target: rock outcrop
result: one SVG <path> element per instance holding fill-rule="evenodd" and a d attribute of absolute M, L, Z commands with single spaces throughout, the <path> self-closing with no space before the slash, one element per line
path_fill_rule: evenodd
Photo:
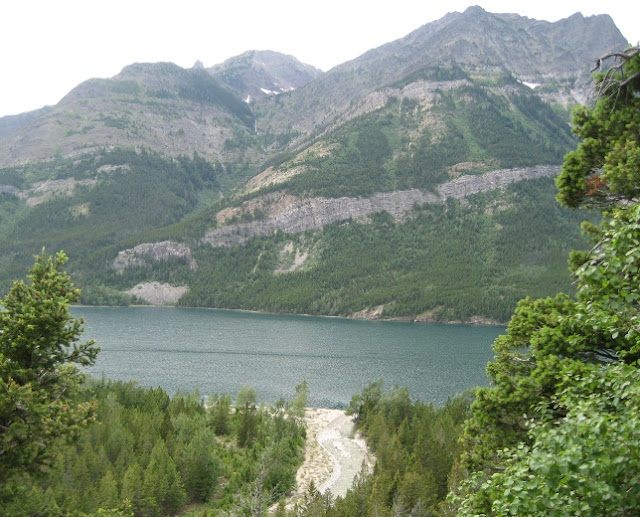
<path fill-rule="evenodd" d="M 184 259 L 192 270 L 197 269 L 197 263 L 192 257 L 191 249 L 186 244 L 169 241 L 164 241 L 155 243 L 144 243 L 131 248 L 119 252 L 112 265 L 118 274 L 122 274 L 127 267 L 131 267 L 142 266 L 146 264 L 145 258 L 155 260 L 166 260 L 170 258 Z"/>
<path fill-rule="evenodd" d="M 91 179 L 76 180 L 72 178 L 58 179 L 42 181 L 34 183 L 30 188 L 20 189 L 10 185 L 0 185 L 0 193 L 4 193 L 12 195 L 21 199 L 26 199 L 27 206 L 34 206 L 46 201 L 55 195 L 59 195 L 72 196 L 76 186 L 93 186 L 97 184 L 97 180 Z"/>
<path fill-rule="evenodd" d="M 289 203 L 286 209 L 279 212 L 276 216 L 253 222 L 231 224 L 207 232 L 200 242 L 215 247 L 225 247 L 244 244 L 250 238 L 274 234 L 279 231 L 286 233 L 299 233 L 308 230 L 320 229 L 327 225 L 346 219 L 363 220 L 373 213 L 385 211 L 398 220 L 416 205 L 427 203 L 440 203 L 449 198 L 459 199 L 477 193 L 489 191 L 519 181 L 546 176 L 556 176 L 560 170 L 558 166 L 540 166 L 536 167 L 498 170 L 479 175 L 471 175 L 463 176 L 439 186 L 436 194 L 415 189 L 410 190 L 378 193 L 368 198 L 320 198 L 298 199 Z"/>
<path fill-rule="evenodd" d="M 152 282 L 140 283 L 125 292 L 153 305 L 174 305 L 188 290 L 188 286 L 173 286 L 167 283 Z"/>

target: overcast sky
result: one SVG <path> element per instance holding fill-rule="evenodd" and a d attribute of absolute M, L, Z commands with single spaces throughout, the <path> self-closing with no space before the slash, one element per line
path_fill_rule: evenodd
<path fill-rule="evenodd" d="M 487 0 L 483 1 L 381 0 L 324 0 L 317 2 L 305 2 L 301 0 L 101 0 L 5 0 L 0 9 L 0 116 L 18 113 L 56 103 L 77 84 L 92 77 L 112 77 L 126 65 L 136 62 L 170 61 L 189 68 L 199 59 L 208 67 L 248 50 L 273 50 L 292 55 L 304 62 L 325 70 L 361 55 L 365 51 L 401 37 L 415 29 L 452 11 L 462 11 L 470 5 L 479 4 L 489 12 L 513 12 L 536 19 L 555 21 L 579 11 L 584 15 L 609 14 L 630 43 L 640 42 L 640 3 L 636 0 Z"/>

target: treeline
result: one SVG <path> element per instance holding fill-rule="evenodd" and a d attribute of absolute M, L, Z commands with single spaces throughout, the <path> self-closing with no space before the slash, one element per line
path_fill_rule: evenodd
<path fill-rule="evenodd" d="M 281 401 L 273 408 L 259 407 L 255 391 L 245 386 L 238 394 L 233 408 L 231 395 L 216 395 L 209 398 L 207 407 L 198 393 L 178 394 L 171 398 L 161 389 L 146 389 L 133 384 L 103 380 L 90 381 L 82 397 L 96 404 L 95 421 L 80 432 L 77 441 L 71 445 L 57 442 L 52 463 L 37 475 L 22 474 L 11 479 L 0 492 L 0 513 L 4 516 L 58 516 L 113 515 L 149 517 L 175 514 L 189 507 L 198 508 L 197 516 L 208 510 L 224 510 L 243 514 L 251 508 L 266 508 L 295 487 L 295 472 L 302 460 L 305 431 L 301 419 L 306 401 L 306 384 L 299 385 L 295 398 L 289 403 Z"/>
<path fill-rule="evenodd" d="M 301 517 L 312 516 L 420 516 L 439 515 L 446 505 L 445 500 L 460 451 L 458 440 L 463 430 L 463 424 L 470 414 L 469 407 L 472 396 L 462 395 L 450 400 L 442 407 L 411 400 L 406 389 L 396 387 L 387 392 L 383 391 L 382 382 L 378 381 L 369 385 L 362 393 L 354 395 L 346 411 L 354 416 L 356 427 L 367 439 L 367 444 L 375 454 L 376 460 L 373 472 L 362 471 L 344 498 L 333 499 L 329 494 L 321 494 L 312 486 L 305 498 L 290 514 Z"/>

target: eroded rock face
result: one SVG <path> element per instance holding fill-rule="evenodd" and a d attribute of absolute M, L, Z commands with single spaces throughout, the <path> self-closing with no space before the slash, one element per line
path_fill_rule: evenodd
<path fill-rule="evenodd" d="M 191 249 L 186 244 L 169 241 L 163 241 L 156 243 L 144 243 L 127 250 L 120 251 L 113 263 L 113 267 L 118 274 L 122 274 L 125 268 L 146 265 L 145 258 L 149 258 L 155 260 L 165 260 L 169 258 L 176 258 L 186 260 L 192 270 L 197 269 L 197 263 L 192 257 Z"/>
<path fill-rule="evenodd" d="M 350 318 L 355 319 L 378 320 L 382 318 L 384 310 L 384 305 L 382 305 L 372 308 L 367 308 L 360 311 L 356 312 L 349 316 Z"/>
<path fill-rule="evenodd" d="M 314 229 L 320 229 L 329 224 L 346 219 L 362 220 L 375 212 L 385 211 L 398 220 L 416 205 L 427 203 L 440 203 L 449 198 L 459 199 L 477 193 L 489 191 L 518 181 L 546 176 L 556 176 L 561 168 L 554 166 L 540 166 L 535 167 L 497 170 L 480 175 L 465 175 L 439 186 L 436 194 L 415 189 L 410 190 L 379 193 L 367 198 L 319 198 L 299 199 L 288 203 L 287 207 L 275 215 L 264 220 L 227 225 L 207 232 L 200 242 L 215 247 L 226 247 L 244 244 L 249 238 L 269 235 L 279 231 L 286 233 L 298 233 Z"/>
<path fill-rule="evenodd" d="M 26 199 L 27 206 L 34 206 L 46 201 L 55 195 L 59 195 L 72 196 L 77 185 L 85 186 L 97 184 L 97 180 L 93 179 L 76 180 L 71 178 L 66 179 L 50 180 L 38 182 L 34 184 L 29 188 L 22 190 L 9 185 L 0 185 L 0 193 L 6 193 L 17 197 L 21 199 Z"/>
<path fill-rule="evenodd" d="M 230 247 L 246 243 L 250 238 L 271 235 L 278 232 L 293 234 L 321 228 L 332 223 L 350 219 L 363 221 L 373 214 L 384 210 L 398 221 L 416 205 L 428 203 L 441 203 L 448 198 L 460 199 L 473 194 L 489 191 L 519 181 L 547 176 L 556 176 L 561 168 L 554 166 L 539 166 L 535 167 L 497 170 L 480 175 L 464 175 L 439 186 L 436 193 L 421 191 L 417 189 L 379 193 L 367 198 L 314 198 L 304 199 L 286 195 L 268 194 L 264 197 L 263 203 L 252 200 L 253 205 L 257 205 L 266 212 L 266 219 L 249 222 L 231 224 L 207 232 L 200 242 L 214 247 Z M 197 264 L 193 258 L 191 250 L 186 244 L 169 241 L 154 243 L 144 243 L 119 252 L 112 266 L 120 274 L 128 267 L 134 267 L 146 264 L 145 259 L 163 260 L 174 258 L 186 260 L 191 269 L 197 269 Z M 305 251 L 295 250 L 294 264 L 301 265 L 308 258 Z M 220 223 L 230 218 L 221 217 Z"/>
<path fill-rule="evenodd" d="M 472 175 L 462 176 L 438 187 L 438 193 L 442 199 L 451 198 L 459 199 L 477 193 L 489 191 L 519 181 L 547 176 L 556 176 L 560 171 L 560 167 L 556 166 L 538 166 L 525 168 L 504 169 L 493 171 L 480 175 Z"/>
<path fill-rule="evenodd" d="M 289 273 L 297 270 L 305 264 L 309 256 L 309 250 L 302 249 L 292 242 L 288 242 L 280 251 L 279 257 L 280 265 L 275 269 L 274 274 L 280 274 Z"/>
<path fill-rule="evenodd" d="M 125 292 L 153 305 L 174 305 L 188 290 L 188 286 L 173 286 L 167 283 L 152 282 L 140 283 Z"/>

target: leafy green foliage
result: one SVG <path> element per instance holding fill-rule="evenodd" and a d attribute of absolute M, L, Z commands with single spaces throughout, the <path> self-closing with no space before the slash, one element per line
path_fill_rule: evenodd
<path fill-rule="evenodd" d="M 599 244 L 575 272 L 578 289 L 576 300 L 560 293 L 552 298 L 533 300 L 528 298 L 520 302 L 507 328 L 507 334 L 498 338 L 494 345 L 497 354 L 495 362 L 489 365 L 487 370 L 494 387 L 478 390 L 474 418 L 470 420 L 468 433 L 469 465 L 474 469 L 493 464 L 497 450 L 526 440 L 527 420 L 537 413 L 533 409 L 540 401 L 553 396 L 567 367 L 580 372 L 586 362 L 607 364 L 612 361 L 635 362 L 638 358 L 640 339 L 637 329 L 640 290 L 637 273 L 640 262 L 640 206 L 635 205 L 617 211 L 614 216 L 605 220 Z"/>
<path fill-rule="evenodd" d="M 501 452 L 503 470 L 482 481 L 482 473 L 467 482 L 472 487 L 467 498 L 463 500 L 458 515 L 464 516 L 479 515 L 540 515 L 545 514 L 597 516 L 606 515 L 632 515 L 640 505 L 640 493 L 637 489 L 640 458 L 637 452 L 640 445 L 640 373 L 635 366 L 619 365 L 604 368 L 592 367 L 583 375 L 567 374 L 558 388 L 558 394 L 553 400 L 553 411 L 543 404 L 539 408 L 541 419 L 532 422 L 528 430 L 529 442 Z M 557 419 L 557 412 L 565 413 L 561 419 Z"/>
<path fill-rule="evenodd" d="M 0 306 L 0 441 L 0 482 L 4 487 L 0 492 L 0 498 L 8 497 L 10 488 L 5 482 L 25 472 L 32 472 L 51 462 L 54 442 L 59 438 L 73 439 L 92 418 L 93 408 L 92 402 L 76 402 L 75 397 L 79 391 L 83 377 L 77 367 L 93 364 L 98 351 L 93 342 L 78 343 L 82 328 L 82 321 L 72 317 L 69 311 L 70 304 L 78 300 L 80 293 L 62 268 L 68 258 L 62 253 L 49 257 L 43 252 L 37 259 L 28 276 L 28 282 L 16 281 Z"/>
<path fill-rule="evenodd" d="M 631 515 L 638 506 L 637 461 L 633 448 L 638 439 L 636 413 L 640 348 L 638 325 L 640 314 L 640 204 L 629 203 L 638 187 L 637 168 L 618 151 L 637 138 L 637 64 L 633 56 L 616 73 L 632 68 L 629 82 L 614 75 L 616 100 L 605 87 L 594 109 L 577 111 L 575 118 L 577 131 L 585 140 L 568 157 L 558 182 L 560 202 L 572 206 L 594 202 L 610 207 L 600 226 L 584 226 L 597 243 L 589 253 L 574 253 L 570 259 L 577 288 L 575 299 L 561 293 L 552 298 L 522 300 L 509 324 L 507 334 L 495 340 L 496 360 L 486 368 L 493 387 L 477 389 L 472 417 L 466 425 L 464 466 L 474 474 L 461 486 L 462 497 L 451 497 L 463 515 L 561 514 L 566 515 Z M 626 167 L 624 188 L 615 175 Z M 593 173 L 603 169 L 596 188 Z M 628 202 L 611 204 L 622 198 Z"/>
<path fill-rule="evenodd" d="M 566 156 L 562 173 L 557 180 L 559 202 L 572 207 L 583 205 L 606 205 L 613 201 L 637 199 L 640 192 L 640 124 L 638 120 L 640 81 L 640 56 L 633 48 L 628 50 L 621 67 L 613 69 L 615 73 L 600 74 L 596 79 L 596 84 L 602 94 L 594 107 L 579 107 L 574 114 L 574 132 L 582 139 L 577 148 Z"/>

